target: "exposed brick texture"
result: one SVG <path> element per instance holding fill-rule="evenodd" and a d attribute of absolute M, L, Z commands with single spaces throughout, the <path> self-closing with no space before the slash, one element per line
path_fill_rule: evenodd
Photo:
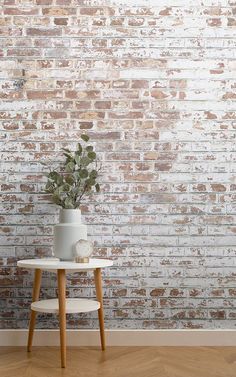
<path fill-rule="evenodd" d="M 18 258 L 51 256 L 53 224 L 57 222 L 58 209 L 49 204 L 48 196 L 43 193 L 44 168 L 41 162 L 51 158 L 55 162 L 61 147 L 74 147 L 80 134 L 85 131 L 89 134 L 103 163 L 102 194 L 91 196 L 83 205 L 83 221 L 88 224 L 90 238 L 96 243 L 96 255 L 114 259 L 115 267 L 105 272 L 104 283 L 106 324 L 107 328 L 234 328 L 236 324 L 236 181 L 235 177 L 236 143 L 236 74 L 235 48 L 236 44 L 236 0 L 2 0 L 0 24 L 0 63 L 1 179 L 1 277 L 1 328 L 26 328 L 32 287 L 32 273 L 15 268 Z M 70 295 L 95 296 L 92 275 L 76 274 L 68 277 L 67 291 Z M 96 313 L 69 317 L 68 327 L 90 328 L 97 327 Z M 44 274 L 42 296 L 51 298 L 57 293 L 55 276 Z M 37 326 L 47 328 L 57 327 L 56 317 L 43 315 Z"/>

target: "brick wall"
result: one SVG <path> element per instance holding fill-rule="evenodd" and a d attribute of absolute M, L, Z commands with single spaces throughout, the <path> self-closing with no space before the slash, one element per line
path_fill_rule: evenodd
<path fill-rule="evenodd" d="M 56 160 L 61 147 L 74 146 L 80 134 L 85 132 L 89 134 L 103 163 L 102 194 L 90 198 L 83 206 L 83 221 L 88 224 L 90 237 L 96 242 L 96 255 L 114 259 L 115 267 L 105 273 L 105 298 L 107 328 L 235 328 L 236 306 L 235 258 L 236 246 L 235 114 L 236 84 L 235 68 L 236 0 L 4 0 L 0 21 L 0 80 L 1 161 L 1 278 L 1 328 L 27 328 L 28 312 L 32 286 L 32 273 L 16 269 L 16 261 L 21 258 L 51 256 L 53 224 L 58 221 L 58 210 L 50 204 L 42 190 L 44 181 L 42 161 L 49 159 Z M 68 295 L 94 296 L 93 276 L 75 274 L 68 278 Z M 70 316 L 68 327 L 97 327 L 96 314 L 81 315 L 78 326 L 77 316 Z M 44 274 L 42 293 L 44 297 L 53 297 L 56 293 L 56 281 L 48 274 Z M 38 325 L 45 328 L 58 326 L 54 317 L 44 315 Z"/>

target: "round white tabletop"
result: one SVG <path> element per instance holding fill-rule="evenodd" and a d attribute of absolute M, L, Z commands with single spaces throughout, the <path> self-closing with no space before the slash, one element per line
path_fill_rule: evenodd
<path fill-rule="evenodd" d="M 78 263 L 71 261 L 60 261 L 59 259 L 55 258 L 44 258 L 40 259 L 35 259 L 21 260 L 17 262 L 17 266 L 20 267 L 32 269 L 51 270 L 56 270 L 61 269 L 78 271 L 87 270 L 94 270 L 98 268 L 102 268 L 109 267 L 113 265 L 113 263 L 111 260 L 103 259 L 97 259 L 91 258 L 88 263 Z"/>

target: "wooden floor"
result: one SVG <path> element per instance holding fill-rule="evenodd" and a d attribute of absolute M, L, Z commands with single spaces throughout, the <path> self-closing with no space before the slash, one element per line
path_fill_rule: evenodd
<path fill-rule="evenodd" d="M 60 353 L 59 348 L 53 347 L 33 347 L 32 353 L 27 353 L 25 348 L 19 347 L 0 347 L 0 377 L 58 377 L 62 376 L 67 377 L 113 377 L 236 377 L 236 347 L 123 347 L 110 347 L 105 351 L 102 352 L 99 348 L 92 347 L 88 348 L 68 348 L 67 357 L 67 369 L 60 369 Z"/>

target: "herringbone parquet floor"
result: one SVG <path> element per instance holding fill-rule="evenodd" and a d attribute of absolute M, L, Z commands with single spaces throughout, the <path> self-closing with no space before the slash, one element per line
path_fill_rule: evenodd
<path fill-rule="evenodd" d="M 102 352 L 99 348 L 92 347 L 72 348 L 68 347 L 67 356 L 67 369 L 60 369 L 60 355 L 59 348 L 55 347 L 33 347 L 32 353 L 27 353 L 25 348 L 19 347 L 0 347 L 0 376 L 3 377 L 236 377 L 236 347 L 123 347 L 108 347 L 106 351 Z"/>

